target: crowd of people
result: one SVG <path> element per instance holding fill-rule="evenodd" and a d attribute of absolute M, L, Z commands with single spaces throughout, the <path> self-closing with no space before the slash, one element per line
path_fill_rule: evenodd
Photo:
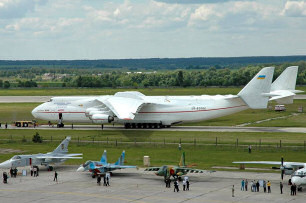
<path fill-rule="evenodd" d="M 185 191 L 189 190 L 190 186 L 189 178 L 187 176 L 185 177 L 184 178 L 182 182 L 183 187 L 183 191 Z M 179 190 L 179 181 L 176 177 L 176 179 L 174 179 L 174 192 L 179 192 L 180 188 Z M 171 186 L 171 180 L 172 179 L 169 178 L 165 179 L 166 187 L 166 188 L 170 188 Z"/>
<path fill-rule="evenodd" d="M 103 186 L 110 186 L 110 173 L 106 173 L 103 177 Z M 97 177 L 97 183 L 100 187 L 101 183 L 102 177 L 103 176 L 99 175 Z"/>
<path fill-rule="evenodd" d="M 253 180 L 250 182 L 250 186 L 251 192 L 259 192 L 259 188 L 262 187 L 263 187 L 263 192 L 266 193 L 266 192 L 271 193 L 271 183 L 268 179 L 268 182 L 264 181 L 266 180 L 256 180 L 258 181 Z M 241 181 L 241 191 L 248 191 L 248 189 L 249 181 L 246 179 Z M 295 184 L 291 184 L 291 188 L 290 186 L 291 191 L 291 195 L 296 195 L 297 186 Z M 283 194 L 283 184 L 284 183 L 280 182 L 280 194 Z"/>

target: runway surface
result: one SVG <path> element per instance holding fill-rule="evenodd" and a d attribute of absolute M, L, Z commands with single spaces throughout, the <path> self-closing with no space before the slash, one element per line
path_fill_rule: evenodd
<path fill-rule="evenodd" d="M 151 129 L 125 129 L 122 125 L 118 126 L 104 125 L 103 130 L 127 130 L 125 131 L 132 130 L 157 131 L 190 131 L 223 132 L 276 132 L 299 133 L 306 133 L 306 128 L 300 127 L 243 127 L 221 126 L 172 126 L 171 128 Z M 50 130 L 102 130 L 100 125 L 73 125 L 73 129 L 71 125 L 67 125 L 66 124 L 64 128 L 58 128 L 55 126 L 42 125 L 37 127 L 34 129 Z M 10 125 L 9 124 L 8 129 L 21 129 L 19 130 L 33 129 L 35 128 L 33 127 L 24 128 L 22 127 L 17 127 Z M 2 125 L 2 130 L 4 127 L 4 125 Z"/>
<path fill-rule="evenodd" d="M 245 202 L 293 202 L 300 203 L 305 202 L 306 192 L 298 192 L 296 196 L 290 196 L 290 189 L 287 183 L 289 177 L 287 175 L 284 180 L 284 194 L 280 194 L 279 186 L 280 178 L 280 174 L 270 173 L 236 172 L 226 172 L 222 171 L 213 173 L 201 174 L 188 174 L 190 181 L 190 191 L 182 191 L 182 181 L 179 185 L 180 190 L 177 194 L 173 192 L 173 181 L 170 188 L 166 188 L 162 177 L 158 177 L 151 172 L 144 172 L 143 169 L 128 169 L 114 172 L 114 174 L 111 178 L 109 187 L 97 185 L 96 180 L 91 178 L 87 172 L 79 173 L 75 171 L 78 166 L 62 166 L 56 168 L 58 174 L 58 183 L 53 181 L 53 176 L 54 172 L 49 172 L 41 168 L 39 177 L 23 176 L 17 176 L 17 178 L 8 178 L 8 184 L 0 183 L 0 202 L 54 202 L 58 203 L 87 202 L 140 202 L 144 203 L 149 202 L 206 202 L 210 203 Z M 240 191 L 241 180 L 247 178 L 250 186 L 251 180 L 270 180 L 272 184 L 271 189 L 272 193 L 264 193 L 262 186 L 258 192 L 246 191 Z M 232 187 L 234 184 L 234 197 L 232 197 Z"/>
<path fill-rule="evenodd" d="M 49 99 L 56 96 L 0 96 L 0 103 L 41 103 L 51 100 Z M 293 98 L 296 99 L 306 99 L 306 95 L 297 95 Z M 85 95 L 84 97 L 86 97 Z"/>

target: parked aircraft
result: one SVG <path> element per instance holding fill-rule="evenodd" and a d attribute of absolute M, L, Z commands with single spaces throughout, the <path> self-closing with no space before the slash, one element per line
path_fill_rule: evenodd
<path fill-rule="evenodd" d="M 54 97 L 48 102 L 42 104 L 35 108 L 32 113 L 35 118 L 54 122 L 58 122 L 58 127 L 64 127 L 63 122 L 82 123 L 88 122 L 101 124 L 110 123 L 117 123 L 124 124 L 126 128 L 152 128 L 169 127 L 172 125 L 185 122 L 192 122 L 217 118 L 245 110 L 249 108 L 256 109 L 262 109 L 267 107 L 269 99 L 275 100 L 279 102 L 292 100 L 293 96 L 297 91 L 295 89 L 295 83 L 297 75 L 297 67 L 289 67 L 275 82 L 272 86 L 272 93 L 271 86 L 274 69 L 273 67 L 265 67 L 236 95 L 221 95 L 211 96 L 207 95 L 195 96 L 146 96 L 141 93 L 136 91 L 118 92 L 114 95 L 79 97 Z"/>
<path fill-rule="evenodd" d="M 105 149 L 104 152 L 102 156 L 100 161 L 86 161 L 86 163 L 85 164 L 81 164 L 79 168 L 76 170 L 79 172 L 88 171 L 92 173 L 92 177 L 95 178 L 97 175 L 101 174 L 105 174 L 106 172 L 110 172 L 118 169 L 135 168 L 136 168 L 136 166 L 132 166 L 124 165 L 125 151 L 123 151 L 117 162 L 112 164 L 107 162 L 107 153 Z"/>
<path fill-rule="evenodd" d="M 62 163 L 68 159 L 82 159 L 82 157 L 76 157 L 78 156 L 82 156 L 82 153 L 72 154 L 68 154 L 68 146 L 69 142 L 71 139 L 71 137 L 67 137 L 67 138 L 63 140 L 59 146 L 52 152 L 49 152 L 45 154 L 41 154 L 21 155 L 16 155 L 14 156 L 10 159 L 1 163 L 0 168 L 14 168 L 28 166 L 34 166 L 43 165 L 48 167 L 52 170 L 53 168 L 49 165 L 52 164 L 58 164 Z"/>
<path fill-rule="evenodd" d="M 210 171 L 198 169 L 191 168 L 186 166 L 185 161 L 185 152 L 183 152 L 178 166 L 162 165 L 164 166 L 156 167 L 150 167 L 145 169 L 145 171 L 155 171 L 155 174 L 158 176 L 163 176 L 165 180 L 171 177 L 181 179 L 182 176 L 187 174 L 188 173 L 200 173 L 209 172 L 213 172 L 215 171 Z"/>
<path fill-rule="evenodd" d="M 271 167 L 274 169 L 280 169 L 281 171 L 281 179 L 283 179 L 284 174 L 287 175 L 291 175 L 291 182 L 299 186 L 299 191 L 303 185 L 306 185 L 306 163 L 298 162 L 284 162 L 284 160 L 285 159 L 281 158 L 281 161 L 245 161 L 233 162 L 231 163 L 242 164 L 262 164 L 273 165 L 277 165 L 280 167 Z"/>

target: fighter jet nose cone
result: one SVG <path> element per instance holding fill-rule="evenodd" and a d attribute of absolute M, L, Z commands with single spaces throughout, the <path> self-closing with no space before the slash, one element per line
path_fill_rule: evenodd
<path fill-rule="evenodd" d="M 12 165 L 10 160 L 7 160 L 7 161 L 0 163 L 0 168 L 11 168 L 12 166 Z"/>
<path fill-rule="evenodd" d="M 84 171 L 84 167 L 82 166 L 80 166 L 77 170 L 77 172 L 83 172 Z"/>

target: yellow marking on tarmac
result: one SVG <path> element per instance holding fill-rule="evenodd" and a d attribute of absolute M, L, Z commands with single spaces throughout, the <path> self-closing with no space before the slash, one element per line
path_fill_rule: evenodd
<path fill-rule="evenodd" d="M 85 193 L 67 192 L 61 192 L 43 191 L 36 190 L 34 191 L 28 190 L 24 190 L 6 189 L 0 189 L 0 191 L 5 191 L 22 192 L 27 192 L 38 193 L 55 194 L 72 195 L 78 196 L 93 197 L 98 197 L 110 199 L 116 200 L 129 201 L 133 201 L 141 203 L 145 203 L 144 201 L 140 201 L 131 199 L 126 199 L 113 196 L 107 195 L 104 196 L 104 195 L 92 193 L 92 194 Z"/>

